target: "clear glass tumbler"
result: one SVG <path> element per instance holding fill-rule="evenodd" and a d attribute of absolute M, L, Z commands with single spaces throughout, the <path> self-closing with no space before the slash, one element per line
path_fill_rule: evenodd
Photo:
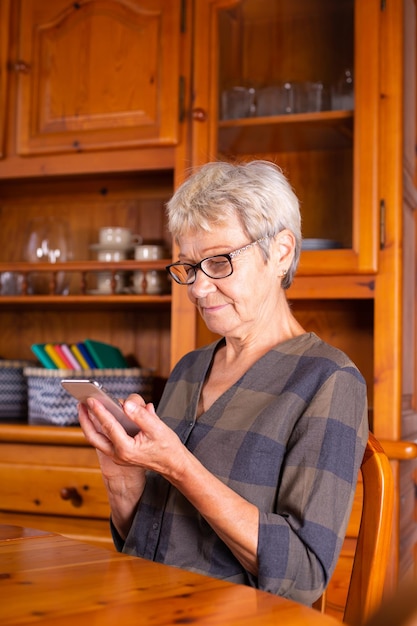
<path fill-rule="evenodd" d="M 31 220 L 28 224 L 26 240 L 24 251 L 24 258 L 27 262 L 34 263 L 39 262 L 57 264 L 70 260 L 72 255 L 69 227 L 65 220 L 57 218 L 39 216 Z M 28 275 L 28 294 L 67 294 L 69 289 L 69 276 L 63 272 L 58 272 L 55 276 L 55 284 L 53 288 L 52 272 L 34 272 Z"/>

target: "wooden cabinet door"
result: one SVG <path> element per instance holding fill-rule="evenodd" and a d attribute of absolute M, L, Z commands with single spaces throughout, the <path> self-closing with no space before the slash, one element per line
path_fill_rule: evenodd
<path fill-rule="evenodd" d="M 378 178 L 379 62 L 380 48 L 379 35 L 381 6 L 379 0 L 350 0 L 340 3 L 316 0 L 203 0 L 195 8 L 194 102 L 193 117 L 193 162 L 196 166 L 210 159 L 248 160 L 256 157 L 272 160 L 282 167 L 301 201 L 304 237 L 308 240 L 302 254 L 299 274 L 307 276 L 352 274 L 376 271 L 380 231 L 379 220 Z M 330 102 L 320 110 L 301 106 L 263 112 L 259 105 L 266 88 L 280 89 L 289 84 L 296 92 L 318 83 L 322 83 L 331 94 Z M 242 90 L 253 90 L 253 104 L 238 114 L 224 110 L 224 98 L 235 88 Z M 347 104 L 338 102 L 333 94 L 348 67 L 353 74 L 355 98 Z M 370 286 L 366 295 L 373 297 Z"/>
<path fill-rule="evenodd" d="M 181 0 L 82 0 L 70 3 L 66 0 L 21 0 L 19 28 L 19 58 L 15 66 L 19 72 L 17 94 L 17 151 L 19 155 L 116 149 L 154 145 L 174 145 L 177 141 L 180 19 Z"/>

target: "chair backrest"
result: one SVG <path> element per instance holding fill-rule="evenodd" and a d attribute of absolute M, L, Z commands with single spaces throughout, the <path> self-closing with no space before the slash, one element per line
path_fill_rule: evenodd
<path fill-rule="evenodd" d="M 392 522 L 393 518 L 394 486 L 393 475 L 389 461 L 382 447 L 374 435 L 370 433 L 361 467 L 363 490 L 362 512 L 344 614 L 343 622 L 352 626 L 359 626 L 365 623 L 379 606 L 383 598 L 385 577 L 390 555 Z M 326 592 L 314 607 L 326 613 Z"/>
<path fill-rule="evenodd" d="M 366 626 L 417 626 L 417 604 L 416 585 L 415 580 L 411 579 L 401 583 L 398 587 L 386 597 L 378 610 L 373 614 L 370 620 L 366 622 Z"/>

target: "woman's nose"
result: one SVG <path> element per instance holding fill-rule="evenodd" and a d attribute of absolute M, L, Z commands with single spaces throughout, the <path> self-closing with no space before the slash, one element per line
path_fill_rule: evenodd
<path fill-rule="evenodd" d="M 189 288 L 191 294 L 195 297 L 200 297 L 216 290 L 215 280 L 210 278 L 200 269 L 196 273 L 196 277 L 194 283 L 191 284 Z"/>

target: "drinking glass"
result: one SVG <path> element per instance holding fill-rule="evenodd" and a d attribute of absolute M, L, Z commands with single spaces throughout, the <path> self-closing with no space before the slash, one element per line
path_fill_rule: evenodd
<path fill-rule="evenodd" d="M 53 265 L 70 260 L 72 256 L 69 228 L 66 220 L 50 217 L 35 217 L 28 224 L 24 255 L 24 259 L 29 263 L 46 262 Z M 28 275 L 28 293 L 33 294 L 68 294 L 69 288 L 69 276 L 64 272 L 57 272 L 55 289 L 51 289 L 52 273 L 46 272 L 34 272 Z"/>
<path fill-rule="evenodd" d="M 239 86 L 235 86 L 228 90 L 222 92 L 222 98 L 221 106 L 222 110 L 222 119 L 227 120 L 244 118 L 253 116 L 255 112 L 255 89 Z"/>
<path fill-rule="evenodd" d="M 354 89 L 353 74 L 351 68 L 346 68 L 335 84 L 332 88 L 332 109 L 337 110 L 353 110 L 354 106 Z"/>

